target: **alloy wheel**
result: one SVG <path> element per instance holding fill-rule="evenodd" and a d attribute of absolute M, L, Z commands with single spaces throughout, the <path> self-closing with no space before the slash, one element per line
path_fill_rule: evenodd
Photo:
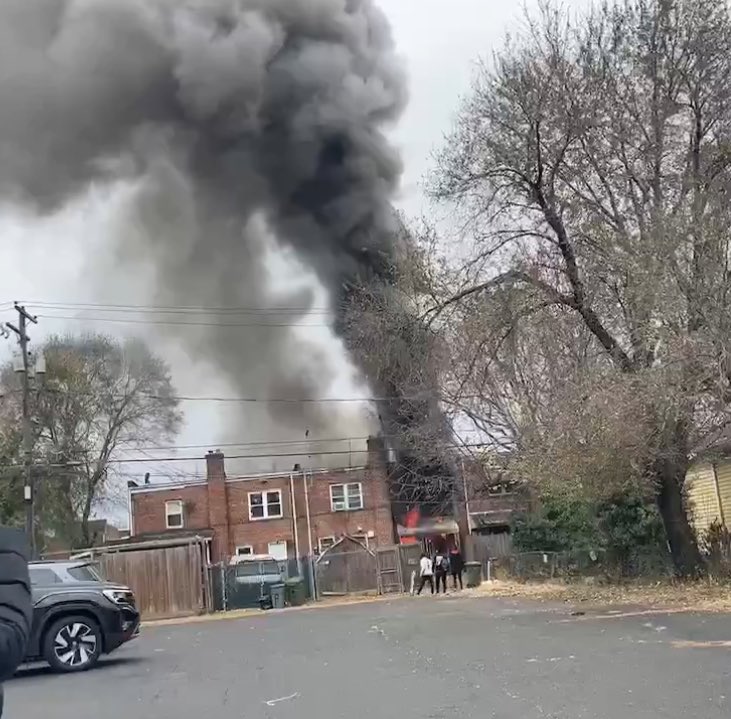
<path fill-rule="evenodd" d="M 97 644 L 97 638 L 93 629 L 88 625 L 81 622 L 74 622 L 63 626 L 56 635 L 54 641 L 54 653 L 59 662 L 68 667 L 81 668 L 96 656 Z"/>

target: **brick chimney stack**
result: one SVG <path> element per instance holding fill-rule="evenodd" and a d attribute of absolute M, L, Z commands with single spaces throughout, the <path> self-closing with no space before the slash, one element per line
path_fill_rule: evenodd
<path fill-rule="evenodd" d="M 225 471 L 224 454 L 219 450 L 209 450 L 206 456 L 207 474 L 207 481 L 210 482 L 218 480 L 225 480 Z"/>
<path fill-rule="evenodd" d="M 214 530 L 213 553 L 214 561 L 222 561 L 227 559 L 229 554 L 229 517 L 225 468 L 224 455 L 220 450 L 210 450 L 206 456 L 208 491 L 209 527 Z"/>

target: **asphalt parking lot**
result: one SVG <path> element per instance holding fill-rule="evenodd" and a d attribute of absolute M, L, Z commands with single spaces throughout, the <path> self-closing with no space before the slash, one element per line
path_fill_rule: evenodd
<path fill-rule="evenodd" d="M 701 717 L 711 719 L 731 716 L 731 617 L 723 615 L 637 613 L 572 616 L 566 607 L 505 600 L 425 597 L 312 610 L 288 611 L 249 618 L 146 629 L 140 639 L 115 653 L 91 673 L 58 677 L 36 667 L 23 671 L 6 685 L 6 717 L 22 719 L 182 719 L 206 717 L 336 719 L 441 719 L 446 717 L 512 719 L 632 719 Z"/>

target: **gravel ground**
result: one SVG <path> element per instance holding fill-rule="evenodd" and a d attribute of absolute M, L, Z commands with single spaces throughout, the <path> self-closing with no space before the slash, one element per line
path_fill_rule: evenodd
<path fill-rule="evenodd" d="M 439 719 L 449 717 L 489 719 L 643 719 L 718 718 L 731 716 L 731 617 L 721 614 L 655 613 L 640 609 L 624 612 L 572 615 L 565 605 L 511 599 L 451 597 L 436 599 L 428 596 L 308 611 L 285 611 L 240 619 L 148 628 L 137 641 L 118 651 L 91 673 L 54 677 L 42 668 L 28 668 L 6 685 L 6 716 L 12 719 L 87 719 L 184 719 L 204 717 L 327 719 Z"/>

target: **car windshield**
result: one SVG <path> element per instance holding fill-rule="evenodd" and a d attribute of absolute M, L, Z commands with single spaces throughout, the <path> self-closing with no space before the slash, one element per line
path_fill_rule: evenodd
<path fill-rule="evenodd" d="M 74 579 L 78 581 L 101 581 L 102 579 L 96 568 L 92 565 L 87 564 L 85 565 L 80 565 L 68 568 L 67 573 Z"/>
<path fill-rule="evenodd" d="M 237 565 L 236 570 L 236 576 L 250 576 L 279 574 L 280 572 L 279 565 L 274 561 L 264 561 L 262 562 L 256 561 L 244 562 Z"/>

